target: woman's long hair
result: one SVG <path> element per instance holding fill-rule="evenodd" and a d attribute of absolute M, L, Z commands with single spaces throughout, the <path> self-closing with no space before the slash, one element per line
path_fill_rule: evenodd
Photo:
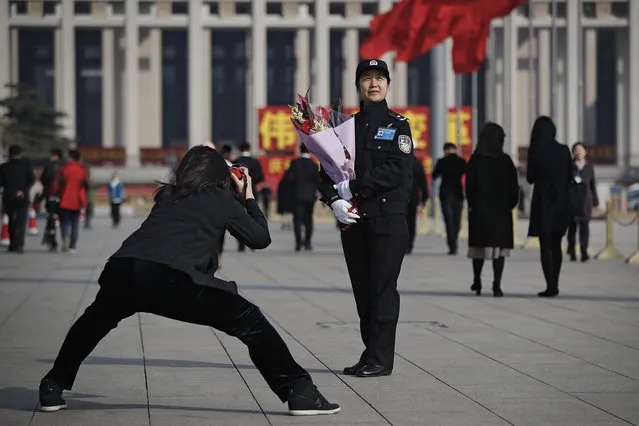
<path fill-rule="evenodd" d="M 215 187 L 222 189 L 230 189 L 232 183 L 228 166 L 220 153 L 216 150 L 206 146 L 197 146 L 190 149 L 184 156 L 175 172 L 171 182 L 162 184 L 155 193 L 154 197 L 155 201 L 171 201 L 176 202 L 209 188 Z"/>
<path fill-rule="evenodd" d="M 479 135 L 478 142 L 475 153 L 479 154 L 496 156 L 502 153 L 505 141 L 505 133 L 503 128 L 499 125 L 493 122 L 488 122 L 483 127 Z"/>
<path fill-rule="evenodd" d="M 530 142 L 528 150 L 528 164 L 529 168 L 532 160 L 533 161 L 537 154 L 542 148 L 555 141 L 556 135 L 556 126 L 550 117 L 546 116 L 541 116 L 536 119 L 531 132 Z"/>

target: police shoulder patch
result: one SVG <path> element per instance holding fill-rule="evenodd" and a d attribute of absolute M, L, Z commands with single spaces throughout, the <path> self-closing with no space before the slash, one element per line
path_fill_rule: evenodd
<path fill-rule="evenodd" d="M 405 121 L 409 120 L 405 117 L 391 110 L 389 110 L 389 116 L 390 116 L 395 119 L 401 121 Z"/>
<path fill-rule="evenodd" d="M 406 135 L 400 135 L 398 139 L 398 146 L 400 150 L 401 151 L 406 154 L 410 154 L 412 150 L 412 145 L 413 147 L 412 141 L 410 137 Z"/>

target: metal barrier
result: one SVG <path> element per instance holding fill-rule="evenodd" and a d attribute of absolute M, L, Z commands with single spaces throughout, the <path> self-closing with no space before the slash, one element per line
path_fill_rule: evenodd
<path fill-rule="evenodd" d="M 628 227 L 637 222 L 637 214 L 630 222 L 624 223 L 619 221 L 615 218 L 613 202 L 612 200 L 608 200 L 606 204 L 606 234 L 605 239 L 606 237 L 605 247 L 596 255 L 596 259 L 623 259 L 624 255 L 619 250 L 614 247 L 614 226 L 615 222 L 624 227 Z M 636 252 L 626 260 L 629 264 L 632 257 L 639 257 Z M 639 263 L 639 259 L 635 260 Z"/>

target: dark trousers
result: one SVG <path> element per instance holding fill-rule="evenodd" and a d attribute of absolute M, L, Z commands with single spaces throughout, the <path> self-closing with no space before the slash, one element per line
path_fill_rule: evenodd
<path fill-rule="evenodd" d="M 408 242 L 407 253 L 411 253 L 413 249 L 416 232 L 416 222 L 417 208 L 417 204 L 413 205 L 411 202 L 408 206 L 406 217 L 408 229 Z"/>
<path fill-rule="evenodd" d="M 57 238 L 57 229 L 56 220 L 58 217 L 58 209 L 59 203 L 56 201 L 48 201 L 46 204 L 47 217 L 43 243 L 54 249 L 58 247 Z"/>
<path fill-rule="evenodd" d="M 94 213 L 94 204 L 92 203 L 88 203 L 85 212 L 84 228 L 87 229 L 91 228 L 91 221 L 93 217 Z"/>
<path fill-rule="evenodd" d="M 118 226 L 120 222 L 121 218 L 120 211 L 121 203 L 111 203 L 111 214 L 112 222 L 114 226 Z"/>
<path fill-rule="evenodd" d="M 21 250 L 24 248 L 26 231 L 28 216 L 28 205 L 6 205 L 5 208 L 9 221 L 8 226 L 10 243 L 9 248 L 10 251 Z"/>
<path fill-rule="evenodd" d="M 440 197 L 441 207 L 445 224 L 447 238 L 447 242 L 450 252 L 457 252 L 458 244 L 458 237 L 461 225 L 461 218 L 463 207 L 463 200 L 450 197 Z"/>
<path fill-rule="evenodd" d="M 341 232 L 342 245 L 355 299 L 357 310 L 360 320 L 360 332 L 365 348 L 359 360 L 370 365 L 380 365 L 393 369 L 396 329 L 399 315 L 400 299 L 397 289 L 397 283 L 408 242 L 408 232 L 405 214 L 364 219 L 347 230 Z"/>
<path fill-rule="evenodd" d="M 248 346 L 251 359 L 270 387 L 284 403 L 287 399 L 290 388 L 304 381 L 311 382 L 310 374 L 296 363 L 283 340 L 257 307 L 239 295 L 234 295 L 218 289 L 196 285 L 187 275 L 156 263 L 129 259 L 113 259 L 107 265 L 101 279 L 101 287 L 94 301 L 73 325 L 67 335 L 51 370 L 46 375 L 64 389 L 71 389 L 81 364 L 103 338 L 124 319 L 138 312 L 146 312 L 181 321 L 215 328 L 239 339 Z"/>
<path fill-rule="evenodd" d="M 547 291 L 558 291 L 558 284 L 560 272 L 562 264 L 562 251 L 561 244 L 564 234 L 552 232 L 554 233 L 542 233 L 539 237 L 540 249 L 540 253 L 542 268 L 546 283 Z"/>
<path fill-rule="evenodd" d="M 298 201 L 296 203 L 293 215 L 294 231 L 295 235 L 296 247 L 301 247 L 303 245 L 310 249 L 313 230 L 313 211 L 315 202 Z M 302 240 L 302 227 L 304 227 L 304 237 Z"/>
<path fill-rule="evenodd" d="M 579 236 L 581 256 L 583 258 L 588 258 L 589 232 L 589 218 L 573 218 L 569 225 L 567 237 L 568 243 L 568 253 L 572 256 L 576 255 L 576 239 L 577 227 L 579 230 Z"/>
<path fill-rule="evenodd" d="M 69 238 L 69 249 L 75 249 L 77 244 L 79 229 L 80 210 L 70 210 L 59 208 L 58 213 L 60 221 L 60 229 L 62 238 L 65 239 Z"/>

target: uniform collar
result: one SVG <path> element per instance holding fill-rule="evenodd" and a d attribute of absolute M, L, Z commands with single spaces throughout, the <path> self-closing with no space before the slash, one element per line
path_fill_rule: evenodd
<path fill-rule="evenodd" d="M 360 111 L 363 116 L 368 119 L 380 119 L 387 115 L 388 115 L 388 105 L 385 99 L 381 101 L 367 105 L 360 101 Z"/>

